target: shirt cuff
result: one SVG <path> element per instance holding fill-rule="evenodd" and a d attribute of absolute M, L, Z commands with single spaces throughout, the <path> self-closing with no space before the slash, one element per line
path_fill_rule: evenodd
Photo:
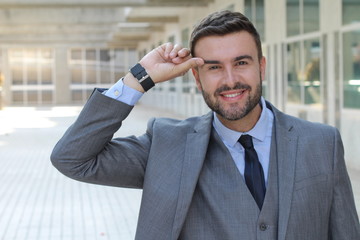
<path fill-rule="evenodd" d="M 134 89 L 129 87 L 123 83 L 123 78 L 121 78 L 118 82 L 114 84 L 111 88 L 104 92 L 103 93 L 104 95 L 132 106 L 134 106 L 139 100 L 143 95 L 143 93 Z"/>

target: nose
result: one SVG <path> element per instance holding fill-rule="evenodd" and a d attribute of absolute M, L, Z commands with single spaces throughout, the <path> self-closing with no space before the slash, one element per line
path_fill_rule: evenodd
<path fill-rule="evenodd" d="M 237 80 L 236 74 L 234 69 L 231 67 L 226 67 L 224 73 L 224 80 L 228 85 L 232 86 Z"/>

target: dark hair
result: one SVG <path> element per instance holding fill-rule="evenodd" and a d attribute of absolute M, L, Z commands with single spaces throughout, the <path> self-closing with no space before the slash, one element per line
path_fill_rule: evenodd
<path fill-rule="evenodd" d="M 259 62 L 262 57 L 262 53 L 261 42 L 260 37 L 256 29 L 249 19 L 241 13 L 237 12 L 233 12 L 226 10 L 223 11 L 215 12 L 209 15 L 205 18 L 197 25 L 195 27 L 191 35 L 190 42 L 190 47 L 191 53 L 195 58 L 195 51 L 194 53 L 195 46 L 198 40 L 204 37 L 211 36 L 223 36 L 227 34 L 243 31 L 250 33 L 253 37 L 255 41 L 258 52 Z"/>

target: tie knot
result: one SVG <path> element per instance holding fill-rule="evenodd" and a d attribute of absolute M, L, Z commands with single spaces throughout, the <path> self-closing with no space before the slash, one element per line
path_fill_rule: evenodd
<path fill-rule="evenodd" d="M 253 148 L 252 136 L 245 134 L 247 135 L 242 135 L 239 140 L 239 141 L 244 148 L 246 149 Z"/>

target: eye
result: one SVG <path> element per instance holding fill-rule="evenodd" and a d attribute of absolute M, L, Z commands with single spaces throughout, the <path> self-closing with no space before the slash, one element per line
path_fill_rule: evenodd
<path fill-rule="evenodd" d="M 211 70 L 215 70 L 220 69 L 220 66 L 218 65 L 212 65 L 211 67 L 210 65 L 208 69 Z"/>
<path fill-rule="evenodd" d="M 238 61 L 238 63 L 237 61 L 235 65 L 239 65 L 237 66 L 241 65 L 245 65 L 249 64 L 245 61 Z"/>

